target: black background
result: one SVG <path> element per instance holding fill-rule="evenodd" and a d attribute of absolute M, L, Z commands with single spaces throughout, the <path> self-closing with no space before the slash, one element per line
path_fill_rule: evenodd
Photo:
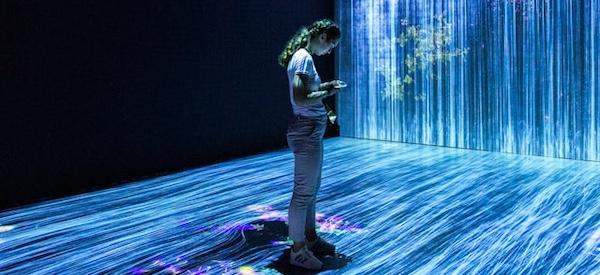
<path fill-rule="evenodd" d="M 0 5 L 0 106 L 2 129 L 0 150 L 1 210 L 35 202 L 109 187 L 131 181 L 286 147 L 285 132 L 291 114 L 285 70 L 277 64 L 277 56 L 290 37 L 303 25 L 308 25 L 317 19 L 333 17 L 333 1 L 314 0 L 292 1 L 270 0 L 246 1 L 3 1 Z M 317 66 L 324 81 L 334 78 L 333 55 L 316 58 Z M 336 130 L 331 128 L 327 135 L 336 135 Z"/>

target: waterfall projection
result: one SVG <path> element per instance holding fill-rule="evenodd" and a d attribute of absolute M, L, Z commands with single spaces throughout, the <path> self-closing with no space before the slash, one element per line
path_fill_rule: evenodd
<path fill-rule="evenodd" d="M 337 54 L 338 78 L 348 81 L 349 87 L 339 96 L 338 105 L 341 136 L 374 139 L 584 160 L 600 161 L 600 86 L 599 82 L 600 4 L 598 0 L 405 0 L 337 0 L 337 18 L 344 32 Z"/>

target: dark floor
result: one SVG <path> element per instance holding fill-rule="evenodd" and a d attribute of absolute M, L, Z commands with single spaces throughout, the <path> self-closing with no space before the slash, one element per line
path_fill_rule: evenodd
<path fill-rule="evenodd" d="M 320 232 L 325 238 L 338 246 L 339 255 L 324 257 L 326 271 L 310 272 L 286 265 L 286 215 L 292 185 L 293 157 L 288 150 L 277 151 L 129 184 L 112 189 L 39 204 L 0 213 L 0 274 L 341 274 L 600 274 L 600 163 L 505 154 L 344 138 L 326 139 L 324 180 L 318 203 Z"/>

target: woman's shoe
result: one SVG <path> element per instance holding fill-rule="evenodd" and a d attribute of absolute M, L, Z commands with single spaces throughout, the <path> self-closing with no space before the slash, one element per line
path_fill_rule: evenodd
<path fill-rule="evenodd" d="M 290 258 L 289 263 L 293 265 L 312 270 L 319 270 L 323 268 L 323 263 L 318 259 L 314 256 L 313 252 L 309 251 L 305 244 L 298 252 L 294 252 L 292 247 L 290 250 Z"/>
<path fill-rule="evenodd" d="M 318 238 L 312 241 L 306 241 L 306 245 L 310 251 L 311 251 L 317 254 L 334 254 L 336 250 L 335 246 L 327 242 L 320 237 L 316 237 Z"/>

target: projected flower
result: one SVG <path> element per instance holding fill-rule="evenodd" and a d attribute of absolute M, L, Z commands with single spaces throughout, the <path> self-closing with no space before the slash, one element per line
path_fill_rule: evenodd
<path fill-rule="evenodd" d="M 261 215 L 257 218 L 260 220 L 273 220 L 286 221 L 287 217 L 284 212 L 283 214 L 281 211 L 275 210 L 270 206 L 266 205 L 251 205 L 247 207 L 246 206 L 246 210 L 253 212 L 260 213 Z"/>
<path fill-rule="evenodd" d="M 330 217 L 326 217 L 317 221 L 318 228 L 316 229 L 320 232 L 327 233 L 331 233 L 337 235 L 348 233 L 356 233 L 362 230 L 362 227 L 358 225 L 353 225 L 339 217 L 334 216 Z"/>
<path fill-rule="evenodd" d="M 341 217 L 333 216 L 329 217 L 322 213 L 317 213 L 316 216 L 317 227 L 317 231 L 324 233 L 332 233 L 337 235 L 345 233 L 355 233 L 363 229 L 358 225 L 353 225 L 348 222 L 343 220 Z M 282 211 L 274 210 L 271 206 L 265 205 L 252 205 L 245 208 L 248 209 L 246 210 L 261 214 L 257 219 L 269 221 L 267 220 L 287 221 L 287 216 Z M 287 244 L 287 242 L 275 242 L 278 244 Z"/>
<path fill-rule="evenodd" d="M 439 76 L 434 73 L 435 66 L 448 62 L 457 57 L 464 57 L 469 52 L 469 48 L 460 48 L 452 49 L 452 34 L 451 36 L 452 25 L 446 21 L 445 17 L 442 13 L 441 15 L 434 16 L 434 23 L 426 26 L 414 25 L 410 25 L 408 19 L 401 19 L 400 25 L 404 30 L 397 37 L 392 39 L 390 43 L 384 40 L 383 45 L 394 44 L 403 49 L 404 57 L 404 67 L 403 74 L 397 73 L 397 70 L 381 69 L 386 81 L 386 86 L 383 92 L 385 98 L 391 98 L 403 100 L 408 87 L 415 82 L 415 74 L 419 71 L 424 72 L 427 79 L 437 79 Z M 414 97 L 415 100 L 424 100 L 425 94 L 415 92 Z"/>
<path fill-rule="evenodd" d="M 252 205 L 245 207 L 246 212 L 237 219 L 225 224 L 202 224 L 201 221 L 187 219 L 179 220 L 176 224 L 179 232 L 195 243 L 194 248 L 204 245 L 207 240 L 210 244 L 207 248 L 212 249 L 216 252 L 230 252 L 217 256 L 206 252 L 200 254 L 188 251 L 180 251 L 187 256 L 163 256 L 156 258 L 147 267 L 131 269 L 131 274 L 190 274 L 217 275 L 236 274 L 259 275 L 280 274 L 275 270 L 268 268 L 257 268 L 246 265 L 241 261 L 223 260 L 236 258 L 237 249 L 241 246 L 256 248 L 261 247 L 289 246 L 293 243 L 287 238 L 287 214 L 268 205 Z M 362 226 L 352 224 L 337 216 L 328 216 L 322 213 L 316 213 L 317 232 L 337 235 L 355 233 L 362 231 Z M 250 219 L 255 221 L 249 223 Z"/>

